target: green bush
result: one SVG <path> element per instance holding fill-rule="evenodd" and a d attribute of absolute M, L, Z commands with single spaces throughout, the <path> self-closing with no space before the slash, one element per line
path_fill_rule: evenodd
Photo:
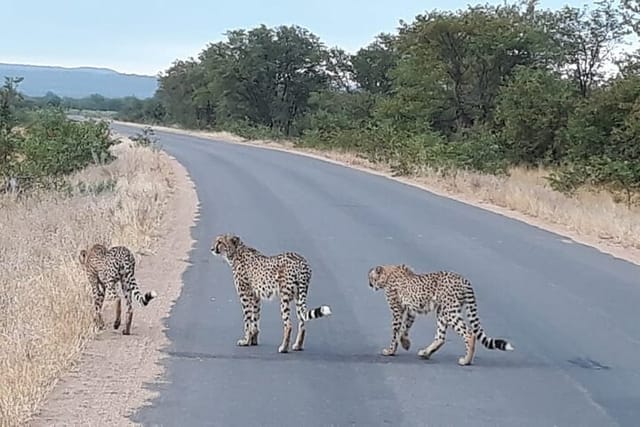
<path fill-rule="evenodd" d="M 108 149 L 115 143 L 110 136 L 108 122 L 92 122 L 88 121 L 78 122 L 67 119 L 61 110 L 43 110 L 37 114 L 37 118 L 27 129 L 16 150 L 18 154 L 22 159 L 17 166 L 20 174 L 32 177 L 59 177 L 81 169 L 92 163 L 105 163 L 114 159 Z"/>
<path fill-rule="evenodd" d="M 433 163 L 452 168 L 456 168 L 491 174 L 502 174 L 506 173 L 510 163 L 507 158 L 504 141 L 501 136 L 483 127 L 477 127 L 465 131 L 459 132 L 455 137 L 453 141 L 438 148 L 440 152 L 436 150 L 433 155 Z"/>
<path fill-rule="evenodd" d="M 564 80 L 544 70 L 523 68 L 519 70 L 509 84 L 503 87 L 498 95 L 496 114 L 496 120 L 502 128 L 502 135 L 507 145 L 509 156 L 514 163 L 525 163 L 529 164 L 546 163 L 557 163 L 565 153 L 559 133 L 566 126 L 569 116 L 575 105 L 576 92 L 568 81 Z"/>
<path fill-rule="evenodd" d="M 282 139 L 286 136 L 278 131 L 263 125 L 251 123 L 247 121 L 228 121 L 219 126 L 220 130 L 230 132 L 243 138 L 250 139 L 275 140 Z"/>

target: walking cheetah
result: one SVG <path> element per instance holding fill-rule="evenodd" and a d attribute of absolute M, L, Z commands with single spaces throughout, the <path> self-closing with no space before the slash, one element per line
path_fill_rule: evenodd
<path fill-rule="evenodd" d="M 474 357 L 476 338 L 488 349 L 498 349 L 504 351 L 511 351 L 515 348 L 505 339 L 487 337 L 481 325 L 477 313 L 477 306 L 473 288 L 469 280 L 458 273 L 443 271 L 421 274 L 416 274 L 408 265 L 379 265 L 369 270 L 369 286 L 376 290 L 384 289 L 392 315 L 392 338 L 390 346 L 382 350 L 382 355 L 391 356 L 395 354 L 399 342 L 406 351 L 410 349 L 409 331 L 417 314 L 426 314 L 435 310 L 437 318 L 437 330 L 434 341 L 428 346 L 418 352 L 419 357 L 428 358 L 441 348 L 445 341 L 447 327 L 450 326 L 465 340 L 466 352 L 465 356 L 459 358 L 458 363 L 463 366 L 471 364 Z M 462 306 L 466 307 L 466 313 L 472 329 L 469 330 L 462 316 Z"/>
<path fill-rule="evenodd" d="M 305 334 L 305 321 L 331 315 L 330 306 L 324 305 L 311 310 L 307 310 L 307 294 L 311 276 L 311 269 L 306 259 L 298 253 L 286 252 L 270 256 L 263 254 L 256 249 L 248 246 L 235 234 L 222 234 L 215 237 L 210 250 L 214 256 L 222 256 L 232 268 L 234 283 L 243 310 L 244 326 L 244 336 L 236 342 L 238 346 L 258 345 L 258 341 L 261 299 L 271 300 L 275 295 L 279 295 L 281 315 L 283 322 L 283 340 L 277 351 L 281 353 L 288 353 L 292 326 L 290 318 L 290 303 L 295 298 L 298 323 L 297 336 L 292 348 L 295 352 L 303 349 Z"/>
<path fill-rule="evenodd" d="M 82 249 L 79 254 L 79 260 L 92 287 L 95 311 L 95 322 L 100 329 L 105 328 L 101 313 L 106 291 L 108 299 L 116 299 L 116 318 L 112 327 L 117 330 L 121 325 L 121 296 L 125 299 L 127 306 L 125 325 L 122 333 L 129 336 L 131 327 L 133 311 L 132 300 L 136 300 L 141 306 L 145 306 L 157 295 L 155 291 L 148 292 L 143 295 L 138 287 L 135 278 L 135 258 L 128 248 L 121 246 L 112 247 L 108 249 L 100 244 L 95 244 L 87 250 Z M 120 292 L 116 289 L 117 281 L 121 283 Z"/>

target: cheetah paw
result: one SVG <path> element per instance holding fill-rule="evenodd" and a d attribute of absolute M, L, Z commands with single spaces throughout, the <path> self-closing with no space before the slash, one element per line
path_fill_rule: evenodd
<path fill-rule="evenodd" d="M 295 351 L 302 351 L 303 349 L 302 345 L 295 344 L 292 346 L 292 350 Z"/>
<path fill-rule="evenodd" d="M 237 342 L 237 346 L 249 346 L 250 342 L 245 338 L 241 339 L 240 338 Z"/>
<path fill-rule="evenodd" d="M 429 349 L 422 349 L 418 351 L 418 356 L 424 359 L 428 359 L 430 358 L 430 354 L 428 350 Z"/>
<path fill-rule="evenodd" d="M 472 362 L 465 357 L 460 357 L 458 360 L 458 364 L 461 366 L 466 366 L 472 364 L 470 363 Z"/>
<path fill-rule="evenodd" d="M 395 351 L 392 349 L 388 348 L 384 348 L 382 351 L 382 355 L 385 356 L 393 356 L 395 355 Z"/>
<path fill-rule="evenodd" d="M 288 353 L 288 348 L 282 345 L 278 348 L 278 352 L 281 353 Z"/>
<path fill-rule="evenodd" d="M 113 327 L 115 330 L 119 329 L 120 325 L 121 325 L 121 321 L 114 321 L 113 326 Z"/>

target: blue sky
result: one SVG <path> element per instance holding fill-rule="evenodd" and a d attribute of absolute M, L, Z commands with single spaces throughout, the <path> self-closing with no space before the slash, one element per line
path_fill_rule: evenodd
<path fill-rule="evenodd" d="M 177 58 L 184 59 L 198 54 L 208 42 L 222 40 L 224 31 L 240 28 L 251 28 L 264 23 L 268 26 L 296 24 L 307 28 L 316 34 L 329 46 L 337 45 L 351 52 L 367 44 L 380 32 L 393 32 L 401 19 L 412 21 L 416 14 L 433 9 L 464 9 L 469 2 L 462 0 L 434 1 L 400 0 L 339 0 L 305 1 L 285 0 L 255 1 L 157 0 L 138 0 L 84 1 L 10 0 L 3 5 L 0 32 L 0 62 L 69 66 L 95 66 L 111 68 L 121 72 L 153 74 L 165 69 Z M 581 6 L 586 1 L 566 0 L 543 0 L 540 4 L 542 8 L 559 8 L 566 4 Z"/>

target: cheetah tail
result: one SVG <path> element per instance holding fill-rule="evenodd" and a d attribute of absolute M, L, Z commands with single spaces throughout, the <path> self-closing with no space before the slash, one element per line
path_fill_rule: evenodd
<path fill-rule="evenodd" d="M 156 297 L 157 297 L 157 293 L 154 291 L 147 292 L 143 295 L 141 291 L 137 288 L 132 291 L 132 295 L 133 299 L 137 301 L 140 306 L 144 306 L 148 305 L 149 302 Z"/>
<path fill-rule="evenodd" d="M 322 306 L 309 310 L 308 309 L 305 313 L 305 320 L 309 320 L 323 317 L 328 316 L 332 314 L 330 307 L 327 305 L 322 305 Z"/>
<path fill-rule="evenodd" d="M 513 351 L 514 349 L 513 345 L 507 340 L 500 338 L 493 338 L 488 336 L 481 325 L 477 312 L 477 305 L 473 291 L 472 291 L 466 295 L 466 301 L 465 305 L 467 316 L 469 320 L 474 334 L 481 343 L 488 349 L 492 350 L 497 349 L 503 351 Z"/>

